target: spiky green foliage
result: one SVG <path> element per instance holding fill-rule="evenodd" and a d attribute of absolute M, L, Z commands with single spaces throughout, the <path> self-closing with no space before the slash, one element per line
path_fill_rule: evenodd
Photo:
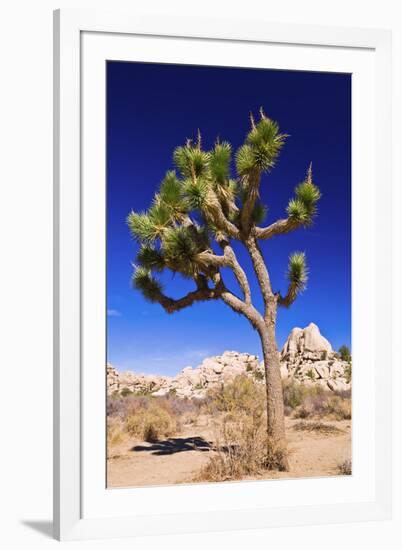
<path fill-rule="evenodd" d="M 183 147 L 177 147 L 173 154 L 173 158 L 174 162 L 181 174 L 185 178 L 194 178 L 206 175 L 208 170 L 209 154 L 201 150 L 199 146 L 194 146 L 188 143 Z"/>
<path fill-rule="evenodd" d="M 144 267 L 140 266 L 135 268 L 132 280 L 134 288 L 141 291 L 144 296 L 147 300 L 151 302 L 155 302 L 162 291 L 162 287 L 160 283 L 157 279 L 153 277 L 150 271 Z"/>
<path fill-rule="evenodd" d="M 306 286 L 308 278 L 308 270 L 306 264 L 306 258 L 304 252 L 295 252 L 290 255 L 289 259 L 288 270 L 287 274 L 289 281 L 292 286 L 296 291 L 298 293 L 304 290 Z"/>
<path fill-rule="evenodd" d="M 266 117 L 262 110 L 261 113 L 261 119 L 256 125 L 252 118 L 252 128 L 246 138 L 245 144 L 237 151 L 236 158 L 236 164 L 239 175 L 244 176 L 255 170 L 259 172 L 266 172 L 272 169 L 275 165 L 277 158 L 286 138 L 285 134 L 280 133 L 278 124 L 274 121 Z"/>
<path fill-rule="evenodd" d="M 279 296 L 279 303 L 281 306 L 288 307 L 293 303 L 299 293 L 301 293 L 306 287 L 308 276 L 308 271 L 306 265 L 306 260 L 304 252 L 296 252 L 290 255 L 287 274 L 289 282 L 288 290 L 285 297 Z"/>
<path fill-rule="evenodd" d="M 309 223 L 310 217 L 308 212 L 304 204 L 301 200 L 297 199 L 291 199 L 288 205 L 286 210 L 289 218 L 295 223 L 305 225 Z"/>
<path fill-rule="evenodd" d="M 295 188 L 295 198 L 290 200 L 287 208 L 287 212 L 290 219 L 296 223 L 306 226 L 310 226 L 317 211 L 317 204 L 321 196 L 320 190 L 318 188 L 312 181 L 312 170 L 310 165 L 307 174 L 306 179 Z"/>
<path fill-rule="evenodd" d="M 212 258 L 214 248 L 210 242 L 214 237 L 220 247 L 223 242 L 236 238 L 246 243 L 249 237 L 266 238 L 310 224 L 316 212 L 320 193 L 312 180 L 311 165 L 304 181 L 295 188 L 295 195 L 290 201 L 287 208 L 288 219 L 279 221 L 266 228 L 255 227 L 262 224 L 267 214 L 267 208 L 260 200 L 259 190 L 262 174 L 269 171 L 274 166 L 286 137 L 280 132 L 278 124 L 267 117 L 261 109 L 258 123 L 251 114 L 251 128 L 247 134 L 244 143 L 235 154 L 236 176 L 231 178 L 231 144 L 217 141 L 211 151 L 203 151 L 200 131 L 196 141 L 187 140 L 185 144 L 174 149 L 173 160 L 177 171 L 167 171 L 148 211 L 141 213 L 131 212 L 127 219 L 131 234 L 141 244 L 136 261 L 138 266 L 133 277 L 134 286 L 142 291 L 147 299 L 163 302 L 164 298 L 160 296 L 160 284 L 152 273 L 167 269 L 195 279 L 198 287 L 201 275 L 211 283 L 216 280 L 217 260 Z M 290 280 L 288 295 L 280 300 L 288 306 L 304 287 L 307 279 L 304 254 L 296 253 L 290 257 L 288 276 Z"/>
<path fill-rule="evenodd" d="M 140 242 L 152 242 L 156 237 L 155 230 L 152 222 L 148 214 L 144 213 L 139 214 L 131 211 L 127 218 L 127 223 L 129 227 L 130 232 L 133 238 Z"/>
<path fill-rule="evenodd" d="M 139 243 L 151 243 L 162 236 L 165 229 L 171 224 L 173 217 L 171 211 L 162 201 L 156 200 L 147 213 L 138 214 L 132 211 L 126 220 L 132 235 Z"/>
<path fill-rule="evenodd" d="M 207 245 L 203 242 L 204 236 L 203 232 L 194 228 L 180 226 L 169 228 L 166 232 L 162 244 L 164 257 L 168 263 L 171 269 L 179 271 L 184 275 L 189 276 L 193 276 L 199 272 L 199 266 L 196 261 L 197 254 L 205 249 Z"/>
<path fill-rule="evenodd" d="M 204 178 L 198 178 L 194 180 L 190 178 L 183 181 L 182 189 L 183 195 L 189 206 L 193 210 L 198 210 L 202 211 L 206 207 L 206 202 L 209 185 L 209 181 Z"/>
<path fill-rule="evenodd" d="M 211 176 L 217 183 L 221 185 L 225 183 L 228 179 L 230 175 L 231 145 L 227 142 L 223 142 L 221 143 L 217 143 L 214 148 L 210 153 L 209 160 L 209 167 Z"/>
<path fill-rule="evenodd" d="M 238 149 L 236 153 L 236 168 L 239 176 L 245 176 L 249 174 L 255 168 L 253 152 L 251 146 L 245 144 Z"/>
<path fill-rule="evenodd" d="M 165 260 L 162 253 L 153 246 L 145 244 L 146 245 L 142 245 L 137 255 L 137 262 L 143 267 L 150 270 L 162 271 L 166 265 Z"/>
<path fill-rule="evenodd" d="M 305 208 L 309 215 L 311 220 L 316 213 L 317 207 L 317 203 L 321 197 L 321 193 L 317 186 L 316 187 L 312 181 L 306 180 L 298 185 L 295 190 L 295 193 L 298 200 L 302 202 Z"/>
<path fill-rule="evenodd" d="M 181 181 L 176 177 L 176 173 L 173 171 L 168 171 L 163 180 L 159 192 L 155 197 L 155 204 L 158 204 L 162 203 L 166 208 L 170 215 L 170 217 L 176 220 L 181 220 L 188 212 L 190 206 L 187 201 L 183 196 Z"/>

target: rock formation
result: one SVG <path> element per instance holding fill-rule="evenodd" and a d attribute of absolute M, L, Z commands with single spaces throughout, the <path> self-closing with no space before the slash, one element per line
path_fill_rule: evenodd
<path fill-rule="evenodd" d="M 310 323 L 306 328 L 302 329 L 298 328 L 294 328 L 289 335 L 284 345 L 280 355 L 282 378 L 291 377 L 297 382 L 308 384 L 319 384 L 332 391 L 344 391 L 350 389 L 350 375 L 348 372 L 351 366 L 346 362 L 341 360 L 327 339 L 322 336 L 316 324 Z"/>
<path fill-rule="evenodd" d="M 264 383 L 264 366 L 259 361 L 257 356 L 233 351 L 225 351 L 223 355 L 206 358 L 197 368 L 187 367 L 174 377 L 139 374 L 131 372 L 120 373 L 108 363 L 107 368 L 107 388 L 108 394 L 120 393 L 151 394 L 155 396 L 176 395 L 181 398 L 203 399 L 206 395 L 209 388 L 226 383 L 242 374 L 252 377 L 259 382 Z M 340 360 L 328 340 L 321 335 L 318 326 L 312 323 L 304 329 L 294 328 L 289 335 L 280 354 L 282 378 L 292 378 L 296 383 L 307 384 L 318 384 L 330 391 L 343 391 L 350 388 L 348 372 L 349 364 Z"/>

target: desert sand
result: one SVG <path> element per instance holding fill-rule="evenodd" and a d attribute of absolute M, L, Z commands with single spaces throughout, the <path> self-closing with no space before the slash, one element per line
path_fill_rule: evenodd
<path fill-rule="evenodd" d="M 207 417 L 199 419 L 196 425 L 185 425 L 178 435 L 154 443 L 150 443 L 130 438 L 121 443 L 114 451 L 114 456 L 108 459 L 107 474 L 107 488 L 116 488 L 157 485 L 166 485 L 182 483 L 194 483 L 200 470 L 208 461 L 214 442 L 213 432 L 209 424 Z M 340 474 L 338 466 L 350 456 L 351 440 L 351 420 L 332 420 L 324 423 L 339 428 L 339 432 L 328 434 L 312 431 L 299 431 L 295 429 L 300 420 L 286 418 L 287 434 L 290 456 L 290 472 L 265 471 L 263 475 L 254 475 L 252 479 L 268 479 L 335 476 Z"/>

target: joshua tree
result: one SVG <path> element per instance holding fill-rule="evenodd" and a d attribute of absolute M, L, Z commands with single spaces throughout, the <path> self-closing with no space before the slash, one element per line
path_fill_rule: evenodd
<path fill-rule="evenodd" d="M 260 246 L 260 242 L 311 225 L 321 193 L 313 182 L 311 164 L 303 182 L 295 186 L 295 194 L 288 204 L 285 217 L 266 226 L 262 225 L 267 208 L 260 200 L 261 177 L 273 168 L 287 136 L 280 132 L 278 124 L 266 116 L 261 108 L 258 122 L 250 115 L 251 126 L 244 143 L 235 154 L 236 177 L 231 176 L 231 144 L 217 140 L 212 151 L 203 151 L 200 132 L 196 141 L 187 140 L 184 146 L 177 147 L 172 156 L 177 172 L 168 170 L 148 211 L 141 213 L 130 212 L 127 220 L 132 236 L 141 244 L 134 269 L 133 284 L 150 302 L 159 303 L 167 313 L 173 313 L 201 301 L 221 300 L 237 313 L 246 317 L 260 337 L 264 361 L 267 403 L 267 435 L 270 449 L 285 447 L 284 409 L 279 359 L 275 331 L 278 306 L 289 307 L 307 284 L 307 270 L 304 252 L 290 254 L 287 274 L 289 281 L 287 292 L 284 296 L 272 289 L 269 273 Z M 166 269 L 194 281 L 195 289 L 178 299 L 174 299 L 166 295 L 156 274 Z M 239 262 L 233 244 L 239 240 L 249 253 L 264 303 L 263 311 L 259 311 L 253 303 L 247 274 Z M 231 269 L 238 282 L 242 297 L 237 296 L 224 282 L 222 267 Z M 287 470 L 287 461 L 285 457 L 278 466 Z"/>

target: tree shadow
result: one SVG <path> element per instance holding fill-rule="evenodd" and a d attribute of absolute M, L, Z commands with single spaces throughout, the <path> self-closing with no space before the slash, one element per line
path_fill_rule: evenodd
<path fill-rule="evenodd" d="M 135 446 L 130 450 L 138 452 L 150 452 L 155 455 L 160 456 L 169 455 L 181 452 L 197 450 L 203 452 L 208 451 L 212 448 L 212 443 L 207 441 L 201 437 L 190 437 L 188 438 L 172 438 L 162 441 L 157 441 L 148 446 L 142 445 Z"/>

